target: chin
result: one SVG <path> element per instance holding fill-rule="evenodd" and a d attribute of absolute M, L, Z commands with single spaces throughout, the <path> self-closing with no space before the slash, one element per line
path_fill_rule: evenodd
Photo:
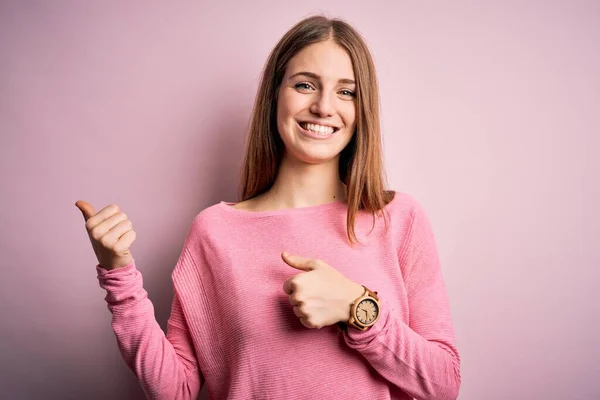
<path fill-rule="evenodd" d="M 328 155 L 312 153 L 311 154 L 305 153 L 298 154 L 292 152 L 288 152 L 288 155 L 296 160 L 301 162 L 307 164 L 313 165 L 326 164 L 338 159 L 339 153 L 334 155 Z"/>
<path fill-rule="evenodd" d="M 307 143 L 309 144 L 303 144 L 299 146 L 294 145 L 290 146 L 286 146 L 286 152 L 287 156 L 304 163 L 315 165 L 329 163 L 333 161 L 337 161 L 343 148 L 336 148 L 339 146 L 328 145 Z"/>

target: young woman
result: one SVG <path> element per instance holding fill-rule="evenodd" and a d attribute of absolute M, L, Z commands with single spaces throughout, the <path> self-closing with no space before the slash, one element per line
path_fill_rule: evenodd
<path fill-rule="evenodd" d="M 361 36 L 346 22 L 313 16 L 296 24 L 278 43 L 267 60 L 252 115 L 241 188 L 243 200 L 236 204 L 221 202 L 202 211 L 195 217 L 173 273 L 174 298 L 166 336 L 155 320 L 153 309 L 129 249 L 136 237 L 130 221 L 114 204 L 97 213 L 87 202 L 77 201 L 98 260 L 97 273 L 113 318 L 112 325 L 125 361 L 136 375 L 149 399 L 195 399 L 204 383 L 213 399 L 456 399 L 460 384 L 460 360 L 456 345 L 447 296 L 432 230 L 423 209 L 412 196 L 384 190 L 377 83 L 372 58 Z"/>

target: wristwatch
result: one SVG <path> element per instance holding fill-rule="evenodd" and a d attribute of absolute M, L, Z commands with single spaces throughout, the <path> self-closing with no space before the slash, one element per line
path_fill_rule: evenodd
<path fill-rule="evenodd" d="M 359 330 L 364 331 L 376 323 L 380 314 L 380 308 L 379 297 L 377 296 L 377 292 L 373 292 L 363 285 L 365 292 L 359 297 L 351 303 L 351 308 L 350 317 L 347 323 L 347 325 Z"/>

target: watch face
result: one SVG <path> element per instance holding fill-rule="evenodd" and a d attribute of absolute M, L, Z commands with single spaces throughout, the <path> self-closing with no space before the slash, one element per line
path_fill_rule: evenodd
<path fill-rule="evenodd" d="M 365 299 L 360 302 L 356 308 L 356 318 L 362 325 L 367 325 L 375 321 L 378 315 L 379 311 L 378 306 L 373 300 L 369 299 Z"/>

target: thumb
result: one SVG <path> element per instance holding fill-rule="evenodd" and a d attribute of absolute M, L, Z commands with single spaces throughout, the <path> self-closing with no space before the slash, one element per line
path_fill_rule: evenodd
<path fill-rule="evenodd" d="M 312 259 L 290 254 L 289 252 L 285 251 L 282 254 L 282 258 L 285 263 L 294 268 L 305 271 L 310 271 L 316 269 L 316 262 Z"/>
<path fill-rule="evenodd" d="M 75 206 L 79 208 L 80 212 L 81 211 L 86 222 L 90 218 L 94 215 L 96 214 L 96 212 L 93 206 L 87 202 L 82 200 L 80 200 L 75 203 Z"/>

